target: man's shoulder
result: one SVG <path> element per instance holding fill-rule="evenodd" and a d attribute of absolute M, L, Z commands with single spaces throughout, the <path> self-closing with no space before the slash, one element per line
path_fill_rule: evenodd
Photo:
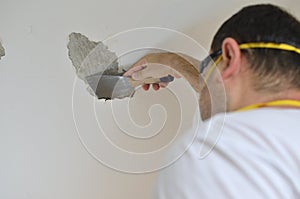
<path fill-rule="evenodd" d="M 222 130 L 234 130 L 240 128 L 245 128 L 247 127 L 253 130 L 264 129 L 278 129 L 278 127 L 287 128 L 292 126 L 296 129 L 300 129 L 299 121 L 300 115 L 300 109 L 293 109 L 259 108 L 261 109 L 256 109 L 248 111 L 241 112 L 221 113 L 216 115 L 203 123 L 200 128 L 210 128 L 215 125 L 219 125 L 222 124 Z M 289 129 L 292 130 L 294 129 Z"/>
<path fill-rule="evenodd" d="M 200 196 L 206 198 L 239 198 L 243 197 L 248 198 L 285 198 L 299 187 L 298 179 L 300 156 L 298 156 L 300 135 L 299 136 L 300 127 L 296 126 L 300 111 L 289 110 L 285 111 L 265 109 L 236 113 L 230 113 L 225 115 L 219 114 L 206 121 L 199 126 L 197 138 L 181 158 L 168 168 L 161 172 L 157 187 L 157 194 L 166 198 L 179 198 L 179 196 L 185 196 L 180 198 L 196 198 Z"/>
<path fill-rule="evenodd" d="M 228 151 L 230 148 L 230 152 L 254 150 L 269 151 L 274 152 L 274 148 L 283 148 L 287 150 L 300 150 L 300 146 L 297 144 L 300 140 L 300 127 L 299 122 L 300 114 L 300 110 L 296 109 L 290 109 L 286 110 L 278 109 L 259 109 L 243 112 L 237 112 L 226 114 L 219 114 L 204 122 L 198 130 L 197 141 L 194 146 L 196 146 L 204 156 L 211 152 L 215 148 L 219 149 L 223 151 Z"/>

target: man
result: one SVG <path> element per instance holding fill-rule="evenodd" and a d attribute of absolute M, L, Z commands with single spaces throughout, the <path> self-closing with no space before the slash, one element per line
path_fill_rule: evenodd
<path fill-rule="evenodd" d="M 204 79 L 200 87 L 195 85 L 197 76 L 193 73 L 192 64 L 180 56 L 171 53 L 147 55 L 125 74 L 137 79 L 141 79 L 151 76 L 160 77 L 170 74 L 176 76 L 184 76 L 200 94 L 200 109 L 202 118 L 206 120 L 203 125 L 199 128 L 197 137 L 193 144 L 180 159 L 168 168 L 161 171 L 158 180 L 155 194 L 155 198 L 228 198 L 232 199 L 239 198 L 300 198 L 300 64 L 300 22 L 284 10 L 273 5 L 255 5 L 244 8 L 225 22 L 217 32 L 212 42 L 210 59 L 215 62 L 210 62 L 206 60 L 202 63 L 199 71 Z M 225 90 L 226 104 L 226 113 L 225 123 L 222 113 L 216 114 L 211 112 L 211 103 L 214 99 L 210 97 L 208 82 L 219 91 Z M 204 140 L 203 132 L 207 132 L 211 125 L 223 125 L 222 134 L 217 143 L 212 140 Z M 199 154 L 199 143 L 213 149 L 205 158 L 201 158 Z M 188 68 L 194 75 L 189 75 L 180 65 L 184 64 Z M 165 67 L 159 68 L 160 64 L 168 66 L 176 70 L 175 72 Z M 165 84 L 154 84 L 152 88 L 157 89 Z M 148 89 L 150 85 L 144 85 L 144 89 Z M 219 104 L 225 103 L 220 100 Z M 220 109 L 215 113 L 223 111 Z"/>

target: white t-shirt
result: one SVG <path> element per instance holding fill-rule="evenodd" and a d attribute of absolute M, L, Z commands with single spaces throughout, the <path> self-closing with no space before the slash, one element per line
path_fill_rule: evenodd
<path fill-rule="evenodd" d="M 242 112 L 231 113 L 227 114 L 224 122 L 223 117 L 219 115 L 214 116 L 211 120 L 207 121 L 199 128 L 197 136 L 192 145 L 180 159 L 170 166 L 160 171 L 158 177 L 155 187 L 154 196 L 155 199 L 218 199 L 226 198 L 235 199 L 300 199 L 300 109 L 288 109 L 272 108 L 268 107 Z M 218 125 L 222 125 L 224 124 L 221 135 L 211 152 L 204 158 L 200 158 L 200 146 L 205 139 L 204 133 L 211 126 Z M 206 141 L 204 146 L 213 146 L 213 142 Z"/>

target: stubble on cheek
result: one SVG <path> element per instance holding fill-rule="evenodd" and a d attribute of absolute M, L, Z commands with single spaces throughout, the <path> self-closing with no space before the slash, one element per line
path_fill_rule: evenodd
<path fill-rule="evenodd" d="M 200 88 L 199 105 L 202 120 L 206 120 L 210 118 L 219 113 L 222 113 L 227 112 L 227 103 L 228 99 L 227 99 L 223 83 L 217 80 L 217 79 L 214 75 L 207 81 L 200 80 L 202 81 Z"/>

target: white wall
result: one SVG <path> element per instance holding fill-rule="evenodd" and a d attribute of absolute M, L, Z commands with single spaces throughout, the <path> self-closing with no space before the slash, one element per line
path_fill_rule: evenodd
<path fill-rule="evenodd" d="M 93 40 L 103 40 L 112 35 L 122 31 L 138 27 L 155 26 L 173 29 L 183 32 L 196 40 L 207 49 L 211 39 L 220 23 L 245 5 L 263 1 L 233 0 L 196 0 L 192 1 L 174 0 L 132 0 L 128 1 L 116 0 L 107 1 L 101 0 L 72 1 L 68 0 L 63 1 L 59 0 L 44 1 L 32 0 L 23 1 L 9 0 L 2 0 L 0 6 L 0 37 L 6 50 L 6 55 L 0 62 L 0 198 L 7 199 L 50 199 L 112 198 L 149 198 L 155 173 L 135 175 L 118 172 L 103 165 L 89 154 L 78 137 L 73 118 L 72 98 L 75 105 L 75 114 L 80 115 L 79 123 L 83 126 L 79 133 L 84 137 L 93 132 L 98 132 L 98 127 L 94 123 L 95 115 L 90 111 L 94 101 L 87 93 L 83 84 L 76 77 L 71 63 L 68 59 L 66 44 L 68 34 L 74 31 L 83 33 Z M 191 126 L 195 105 L 193 100 L 185 101 L 183 118 L 179 118 L 177 102 L 169 99 L 168 89 L 157 95 L 138 93 L 141 98 L 132 102 L 133 117 L 138 124 L 145 125 L 150 121 L 145 111 L 159 100 L 165 107 L 170 118 L 163 132 L 171 133 L 179 127 L 169 124 L 177 124 L 178 119 L 182 119 L 183 124 L 181 129 L 182 133 Z M 112 115 L 111 103 L 96 102 L 96 111 L 101 121 L 105 121 L 106 128 L 114 134 L 119 132 Z M 298 0 L 267 1 L 276 2 L 300 17 L 300 5 Z M 150 150 L 136 142 L 128 141 L 121 136 L 115 139 L 133 150 Z M 172 88 L 177 92 L 182 89 L 189 90 L 188 85 L 183 80 L 179 80 L 174 83 Z M 152 111 L 154 125 L 162 125 L 154 118 L 165 116 L 163 111 L 154 107 Z M 159 38 L 163 44 L 179 48 L 185 43 L 175 43 L 165 38 Z M 192 98 L 194 94 L 187 92 L 181 98 Z M 74 81 L 76 86 L 74 96 L 72 97 Z M 92 140 L 96 141 L 96 148 L 98 138 L 91 135 Z M 124 124 L 129 128 L 130 122 Z M 121 156 L 120 161 L 121 166 L 123 160 Z M 199 55 L 200 60 L 204 54 Z M 192 49 L 192 54 L 197 55 Z M 109 150 L 104 153 L 109 154 Z"/>

